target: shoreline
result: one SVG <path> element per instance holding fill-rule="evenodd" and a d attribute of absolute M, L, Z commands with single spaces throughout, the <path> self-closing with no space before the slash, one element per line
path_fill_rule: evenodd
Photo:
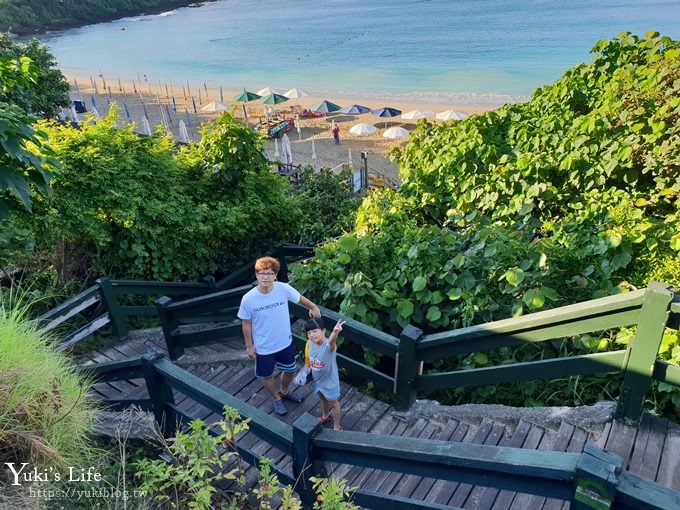
<path fill-rule="evenodd" d="M 153 81 L 140 76 L 140 80 L 109 79 L 105 76 L 82 76 L 62 69 L 71 88 L 70 95 L 72 100 L 82 100 L 88 111 L 92 113 L 93 99 L 99 114 L 104 116 L 113 102 L 118 106 L 118 121 L 124 124 L 134 123 L 140 133 L 144 115 L 148 118 L 151 129 L 160 125 L 177 140 L 180 140 L 180 120 L 185 124 L 191 142 L 200 140 L 200 125 L 215 118 L 220 112 L 202 112 L 200 108 L 212 101 L 222 101 L 234 115 L 244 119 L 244 110 L 248 115 L 248 123 L 252 126 L 265 119 L 268 107 L 280 118 L 297 118 L 296 112 L 313 106 L 325 99 L 344 107 L 359 104 L 374 109 L 388 106 L 406 112 L 413 110 L 424 110 L 436 113 L 451 109 L 473 115 L 497 109 L 489 105 L 454 104 L 411 100 L 407 101 L 365 96 L 309 96 L 276 105 L 264 105 L 258 100 L 240 104 L 232 99 L 244 89 L 212 88 L 202 84 Z M 404 144 L 406 139 L 390 140 L 382 136 L 386 128 L 399 126 L 409 131 L 415 128 L 418 121 L 402 119 L 401 117 L 381 118 L 368 113 L 360 115 L 335 113 L 321 117 L 297 119 L 299 130 L 294 128 L 288 132 L 294 165 L 310 165 L 317 170 L 321 168 L 334 169 L 349 165 L 355 172 L 362 164 L 367 164 L 369 174 L 399 183 L 398 168 L 386 155 L 389 150 Z M 267 139 L 264 144 L 266 156 L 273 162 L 282 160 L 280 140 Z M 353 136 L 348 130 L 357 123 L 371 124 L 378 129 L 368 136 Z M 335 144 L 331 130 L 334 122 L 340 130 L 340 144 Z M 367 160 L 361 160 L 361 152 L 366 152 Z M 283 94 L 287 90 L 276 90 Z"/>

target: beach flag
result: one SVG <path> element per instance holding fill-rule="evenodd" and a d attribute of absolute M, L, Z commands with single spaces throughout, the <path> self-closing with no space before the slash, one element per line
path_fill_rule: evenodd
<path fill-rule="evenodd" d="M 176 113 L 177 109 L 176 102 L 174 96 L 174 94 L 172 97 L 173 109 Z"/>
<path fill-rule="evenodd" d="M 220 102 L 224 102 L 223 91 L 222 86 L 219 87 L 220 93 Z"/>
<path fill-rule="evenodd" d="M 193 96 L 192 97 L 192 102 L 195 115 L 196 113 L 197 115 L 197 110 L 195 100 Z"/>
<path fill-rule="evenodd" d="M 131 121 L 131 116 L 127 105 L 125 101 L 124 103 L 124 107 L 125 113 L 129 124 Z"/>

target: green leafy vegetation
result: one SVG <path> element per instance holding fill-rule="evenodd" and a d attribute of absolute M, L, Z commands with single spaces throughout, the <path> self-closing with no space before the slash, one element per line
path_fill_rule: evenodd
<path fill-rule="evenodd" d="M 119 18 L 129 15 L 150 12 L 158 12 L 194 3 L 184 0 L 34 0 L 29 2 L 24 0 L 0 0 L 0 31 L 8 31 L 19 34 L 23 34 L 64 27 L 77 26 Z"/>
<path fill-rule="evenodd" d="M 297 286 L 312 298 L 355 319 L 397 333 L 409 322 L 430 332 L 473 325 L 622 292 L 647 285 L 650 279 L 680 285 L 680 232 L 677 227 L 680 201 L 680 44 L 652 32 L 641 38 L 628 34 L 595 44 L 593 62 L 570 68 L 558 82 L 538 89 L 528 103 L 512 105 L 459 122 L 439 123 L 421 121 L 404 148 L 395 150 L 402 182 L 399 191 L 373 192 L 361 205 L 354 231 L 317 249 L 316 259 L 294 268 Z M 559 353 L 594 352 L 615 344 L 616 332 L 604 332 L 598 339 L 568 338 L 563 345 L 524 348 L 490 355 L 478 353 L 465 360 L 447 360 L 439 368 L 454 369 L 549 357 Z M 571 398 L 543 396 L 543 383 L 511 390 L 525 402 L 570 402 L 581 403 L 608 393 L 602 389 L 579 393 L 584 383 L 580 378 Z M 678 334 L 670 334 L 670 351 L 680 345 Z"/>
<path fill-rule="evenodd" d="M 6 462 L 28 463 L 39 467 L 50 466 L 57 468 L 65 468 L 92 457 L 93 449 L 87 445 L 96 405 L 86 393 L 91 381 L 74 370 L 74 363 L 65 355 L 54 351 L 51 345 L 51 339 L 38 329 L 34 323 L 28 320 L 29 305 L 4 291 L 0 299 L 0 412 L 0 457 Z"/>
<path fill-rule="evenodd" d="M 52 192 L 26 221 L 39 240 L 37 249 L 57 255 L 51 260 L 63 283 L 74 277 L 83 282 L 105 274 L 118 278 L 162 280 L 194 278 L 217 271 L 228 271 L 270 249 L 277 243 L 292 237 L 301 219 L 299 207 L 288 198 L 288 183 L 270 171 L 262 154 L 261 139 L 228 114 L 205 126 L 201 143 L 177 151 L 172 139 L 158 133 L 146 138 L 137 136 L 130 128 L 117 128 L 113 111 L 106 117 L 76 128 L 48 123 L 44 128 L 63 168 L 52 184 Z"/>
<path fill-rule="evenodd" d="M 7 34 L 0 33 L 0 59 L 23 60 L 30 63 L 31 68 L 30 81 L 19 84 L 0 93 L 0 100 L 18 106 L 28 113 L 41 117 L 48 118 L 56 116 L 60 109 L 70 105 L 70 100 L 68 94 L 69 86 L 57 65 L 53 55 L 49 52 L 47 47 L 35 39 L 27 43 L 14 43 Z"/>

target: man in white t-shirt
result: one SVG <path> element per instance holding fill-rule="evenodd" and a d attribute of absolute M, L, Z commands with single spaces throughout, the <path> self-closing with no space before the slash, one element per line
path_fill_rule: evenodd
<path fill-rule="evenodd" d="M 275 281 L 280 267 L 279 261 L 272 257 L 262 257 L 255 262 L 255 269 L 258 285 L 243 296 L 238 313 L 241 322 L 248 357 L 255 360 L 255 374 L 272 397 L 275 412 L 280 415 L 288 414 L 283 399 L 299 403 L 303 400 L 303 396 L 296 392 L 288 391 L 296 369 L 295 350 L 293 346 L 288 301 L 300 304 L 308 308 L 310 317 L 320 317 L 320 309 L 288 284 Z M 279 391 L 272 376 L 275 368 L 281 372 L 281 382 Z"/>

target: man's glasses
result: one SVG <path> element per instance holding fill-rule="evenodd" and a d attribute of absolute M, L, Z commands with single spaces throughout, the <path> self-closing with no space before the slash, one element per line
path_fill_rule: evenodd
<path fill-rule="evenodd" d="M 273 277 L 277 274 L 276 273 L 267 271 L 263 272 L 256 272 L 256 274 L 258 277 L 269 278 Z"/>

